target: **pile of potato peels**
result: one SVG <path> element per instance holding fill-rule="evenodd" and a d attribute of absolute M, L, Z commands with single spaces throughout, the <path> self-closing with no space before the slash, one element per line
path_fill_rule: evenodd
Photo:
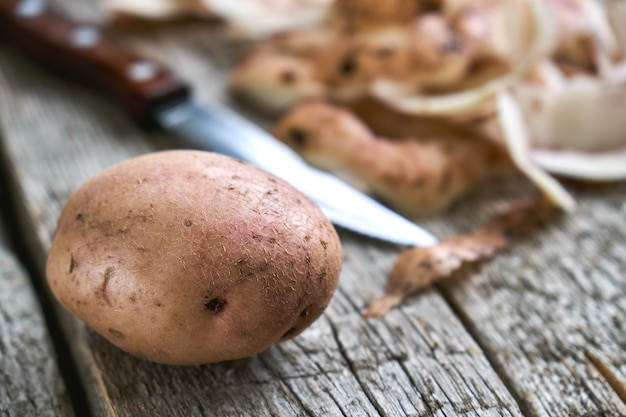
<path fill-rule="evenodd" d="M 346 172 L 395 209 L 412 218 L 441 212 L 489 177 L 522 173 L 540 189 L 542 195 L 513 205 L 501 216 L 471 234 L 452 238 L 433 248 L 410 249 L 399 257 L 384 298 L 374 303 L 365 316 L 381 316 L 409 294 L 460 268 L 465 263 L 488 259 L 515 237 L 526 234 L 556 211 L 548 207 L 575 210 L 575 199 L 556 177 L 606 182 L 626 180 L 626 1 L 617 0 L 245 0 L 253 7 L 228 7 L 228 0 L 143 0 L 136 3 L 178 10 L 160 16 L 191 12 L 215 13 L 259 39 L 255 47 L 232 72 L 230 88 L 280 118 L 274 133 L 313 165 L 325 170 Z M 125 8 L 123 1 L 107 0 L 113 13 L 142 13 Z"/>

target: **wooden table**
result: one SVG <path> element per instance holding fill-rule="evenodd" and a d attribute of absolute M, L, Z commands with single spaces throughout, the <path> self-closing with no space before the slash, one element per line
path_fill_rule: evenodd
<path fill-rule="evenodd" d="M 21 252 L 32 281 L 3 242 L 0 252 L 0 416 L 301 416 L 626 416 L 626 184 L 575 191 L 581 207 L 481 268 L 418 294 L 382 319 L 363 321 L 360 313 L 383 289 L 389 269 L 401 248 L 339 230 L 346 255 L 339 289 L 325 314 L 304 334 L 247 360 L 196 367 L 174 367 L 153 364 L 123 353 L 64 311 L 46 291 L 43 266 L 59 213 L 67 198 L 82 182 L 107 166 L 134 156 L 174 146 L 165 134 L 142 132 L 104 98 L 51 75 L 31 63 L 6 41 L 0 44 L 0 164 L 9 189 L 2 189 L 2 204 L 12 208 L 13 233 L 23 241 Z M 173 65 L 197 86 L 200 101 L 230 101 L 224 90 L 225 73 L 243 49 L 214 27 L 192 23 L 126 37 L 144 52 Z M 531 188 L 522 178 L 488 183 L 446 214 L 422 222 L 440 238 L 471 229 L 492 214 L 499 203 L 527 193 Z M 75 16 L 97 20 L 98 13 L 90 2 L 60 1 Z"/>

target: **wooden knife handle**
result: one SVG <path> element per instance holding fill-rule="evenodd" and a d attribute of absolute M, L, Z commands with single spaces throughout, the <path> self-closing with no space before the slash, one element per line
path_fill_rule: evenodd
<path fill-rule="evenodd" d="M 187 99 L 191 88 L 168 69 L 152 60 L 141 56 L 124 46 L 97 26 L 73 21 L 48 7 L 45 0 L 0 0 L 0 29 L 12 44 L 29 53 L 48 67 L 97 87 L 116 98 L 125 106 L 132 117 L 143 124 L 151 124 L 155 108 L 165 104 Z"/>

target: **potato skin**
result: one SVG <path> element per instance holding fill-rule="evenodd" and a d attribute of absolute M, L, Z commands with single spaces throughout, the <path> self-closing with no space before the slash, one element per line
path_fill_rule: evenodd
<path fill-rule="evenodd" d="M 89 180 L 71 196 L 62 212 L 48 258 L 46 273 L 50 287 L 63 306 L 115 345 L 138 356 L 160 363 L 182 365 L 203 364 L 248 357 L 264 350 L 276 342 L 295 336 L 319 317 L 329 302 L 337 285 L 342 261 L 340 243 L 334 228 L 317 206 L 283 180 L 232 158 L 203 151 L 165 151 L 138 157 L 109 168 Z"/>

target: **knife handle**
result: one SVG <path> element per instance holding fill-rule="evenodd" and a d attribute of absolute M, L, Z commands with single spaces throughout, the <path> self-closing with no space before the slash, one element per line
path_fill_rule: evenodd
<path fill-rule="evenodd" d="M 190 94 L 190 87 L 172 72 L 163 66 L 134 52 L 96 26 L 73 21 L 60 13 L 48 7 L 45 0 L 0 0 L 0 29 L 11 42 L 43 63 L 48 67 L 69 76 L 73 79 L 79 79 L 110 94 L 124 105 L 132 117 L 143 124 L 151 124 L 155 108 L 164 104 L 187 99 Z"/>

